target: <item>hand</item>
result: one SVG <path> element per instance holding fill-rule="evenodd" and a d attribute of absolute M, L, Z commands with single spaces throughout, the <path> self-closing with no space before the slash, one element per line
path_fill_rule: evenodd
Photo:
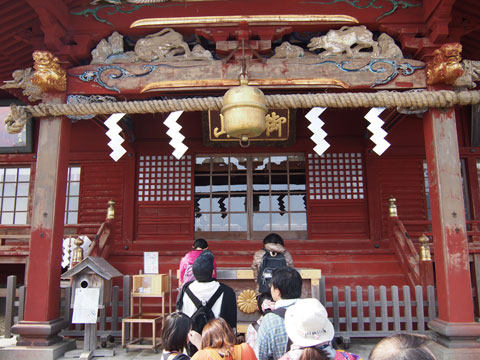
<path fill-rule="evenodd" d="M 188 337 L 189 342 L 196 346 L 199 350 L 201 349 L 201 345 L 202 339 L 201 334 L 193 330 L 190 330 Z"/>

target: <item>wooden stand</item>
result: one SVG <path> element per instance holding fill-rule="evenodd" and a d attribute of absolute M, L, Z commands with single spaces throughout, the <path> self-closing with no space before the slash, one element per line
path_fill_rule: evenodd
<path fill-rule="evenodd" d="M 151 349 L 158 354 L 158 348 L 161 344 L 161 340 L 157 338 L 157 332 L 160 322 L 163 328 L 165 316 L 165 295 L 169 293 L 169 309 L 171 310 L 172 303 L 171 288 L 171 272 L 170 274 L 150 275 L 134 275 L 131 297 L 131 308 L 130 310 L 131 316 L 127 317 L 122 320 L 122 347 L 126 349 L 126 353 L 130 349 Z M 144 313 L 142 307 L 142 299 L 151 297 L 157 298 L 161 297 L 162 300 L 161 313 Z M 150 324 L 152 331 L 152 337 L 142 337 L 142 324 Z M 130 324 L 130 334 L 128 343 L 126 337 L 127 328 L 126 324 Z M 134 338 L 134 325 L 138 323 L 138 337 Z M 143 340 L 151 340 L 151 344 L 143 344 Z M 135 299 L 138 299 L 138 305 L 135 304 Z M 135 312 L 136 305 L 138 308 L 138 313 Z"/>

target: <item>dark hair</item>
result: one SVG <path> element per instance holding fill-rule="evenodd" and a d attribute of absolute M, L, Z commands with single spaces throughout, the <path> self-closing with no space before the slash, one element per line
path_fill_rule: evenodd
<path fill-rule="evenodd" d="M 273 301 L 273 299 L 269 293 L 263 293 L 257 296 L 257 306 L 262 315 L 263 315 L 271 311 L 271 309 L 268 309 L 265 311 L 262 310 L 262 305 L 265 300 L 268 300 Z"/>
<path fill-rule="evenodd" d="M 230 352 L 236 343 L 236 339 L 232 329 L 228 323 L 222 318 L 217 318 L 211 320 L 207 323 L 203 329 L 202 334 L 202 349 L 208 348 L 219 349 L 228 349 Z"/>
<path fill-rule="evenodd" d="M 283 246 L 284 246 L 284 242 L 281 236 L 275 233 L 269 233 L 263 240 L 263 244 L 272 243 L 279 244 Z"/>
<path fill-rule="evenodd" d="M 272 278 L 271 284 L 274 288 L 279 290 L 281 295 L 281 299 L 293 299 L 301 297 L 302 284 L 302 280 L 301 276 L 298 271 L 291 267 L 284 267 L 276 268 L 273 273 Z"/>
<path fill-rule="evenodd" d="M 195 249 L 196 248 L 204 249 L 208 248 L 208 243 L 205 239 L 201 238 L 195 240 L 192 247 Z"/>
<path fill-rule="evenodd" d="M 177 351 L 181 352 L 187 346 L 188 342 L 188 335 L 191 329 L 192 325 L 191 318 L 181 312 L 175 312 L 168 315 L 165 319 L 165 323 L 162 330 L 162 345 L 165 351 Z"/>
<path fill-rule="evenodd" d="M 330 360 L 328 353 L 323 350 L 316 347 L 307 347 L 305 348 L 304 348 L 298 360 Z"/>
<path fill-rule="evenodd" d="M 383 339 L 373 348 L 369 356 L 369 360 L 435 360 L 435 358 L 431 351 L 426 347 L 426 343 L 431 339 L 427 336 L 418 334 L 398 334 Z"/>

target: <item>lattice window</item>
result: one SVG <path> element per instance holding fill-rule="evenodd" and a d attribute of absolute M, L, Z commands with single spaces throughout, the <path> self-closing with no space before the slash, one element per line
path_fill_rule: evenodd
<path fill-rule="evenodd" d="M 362 158 L 361 153 L 328 153 L 321 156 L 314 154 L 308 154 L 309 199 L 314 200 L 341 200 L 364 199 L 364 182 Z"/>
<path fill-rule="evenodd" d="M 142 155 L 139 159 L 137 200 L 140 202 L 177 201 L 191 201 L 191 183 L 192 161 L 191 155 L 187 155 L 178 160 L 172 156 L 154 156 Z"/>
<path fill-rule="evenodd" d="M 65 218 L 64 220 L 65 224 L 78 224 L 78 216 L 80 188 L 80 178 L 81 170 L 80 166 L 69 166 L 67 176 L 67 190 L 66 195 L 65 214 Z"/>
<path fill-rule="evenodd" d="M 27 224 L 29 195 L 30 175 L 30 167 L 19 167 L 17 168 L 0 168 L 0 224 Z"/>

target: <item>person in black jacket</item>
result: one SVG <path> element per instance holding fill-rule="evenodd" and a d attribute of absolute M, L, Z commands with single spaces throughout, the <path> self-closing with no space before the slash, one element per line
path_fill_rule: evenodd
<path fill-rule="evenodd" d="M 220 295 L 211 308 L 215 318 L 223 318 L 235 331 L 237 323 L 237 313 L 236 296 L 234 290 L 230 287 L 217 281 L 213 277 L 214 263 L 214 255 L 206 249 L 195 261 L 192 269 L 196 280 L 185 284 L 179 293 L 176 306 L 177 311 L 180 311 L 191 317 L 196 312 L 197 308 L 192 300 L 186 292 L 187 287 L 204 305 L 216 293 L 217 289 L 221 289 Z"/>

